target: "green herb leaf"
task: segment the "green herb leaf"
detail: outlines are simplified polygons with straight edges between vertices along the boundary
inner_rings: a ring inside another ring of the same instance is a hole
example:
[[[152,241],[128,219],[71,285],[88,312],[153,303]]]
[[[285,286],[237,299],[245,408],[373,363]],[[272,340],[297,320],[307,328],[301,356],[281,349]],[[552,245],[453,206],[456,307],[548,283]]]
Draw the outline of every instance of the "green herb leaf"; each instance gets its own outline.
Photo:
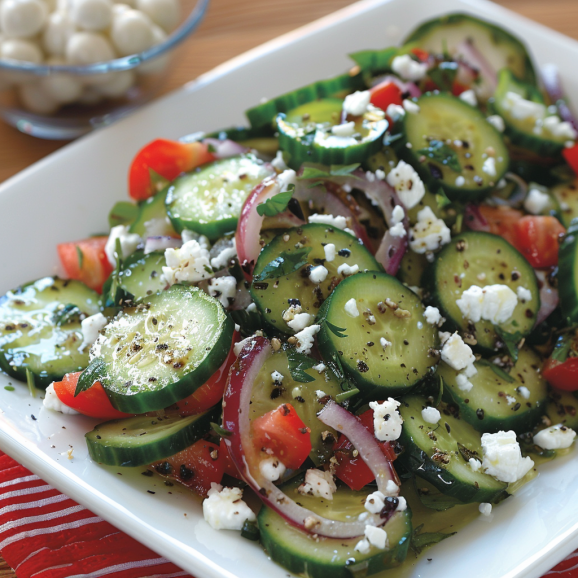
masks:
[[[492,370],[499,378],[508,383],[514,383],[516,380],[509,374],[500,367],[494,363],[488,360],[481,359],[477,362],[479,366],[480,365],[491,368]]]
[[[348,165],[330,165],[330,176],[349,176],[360,166],[360,162]]]
[[[223,438],[230,437],[233,433],[228,430],[227,430],[223,427],[217,423],[211,422],[210,425],[213,431],[219,436]]]
[[[216,149],[214,145],[210,143],[207,146],[207,148],[208,152],[212,153],[216,152]]]
[[[571,348],[572,342],[572,335],[561,335],[557,340],[554,348],[551,355],[552,359],[553,359],[562,363],[566,361],[568,357]]]
[[[260,216],[273,217],[287,209],[288,204],[292,197],[294,190],[294,186],[293,189],[279,193],[268,199],[264,202],[259,204],[256,208],[257,212]]]
[[[443,379],[440,375],[439,378],[439,382],[438,393],[434,402],[433,407],[437,407],[439,405],[442,400],[444,390],[444,386],[445,384]]]
[[[415,491],[424,507],[438,511],[445,511],[457,505],[463,504],[464,503],[454,497],[445,495],[438,491],[430,485],[423,488],[418,487],[418,482],[414,477]]]
[[[74,394],[75,398],[80,393],[89,389],[93,386],[95,382],[100,381],[101,383],[105,380],[106,372],[106,363],[101,359],[95,358],[84,371],[80,374]]]
[[[428,72],[430,78],[437,86],[442,91],[452,92],[452,90],[454,81],[458,72],[458,63],[451,61],[444,61],[439,63],[439,65]]]
[[[170,180],[167,179],[159,174],[149,167],[149,174],[151,182],[155,191],[158,192],[166,188],[170,184]]]
[[[365,50],[350,54],[349,57],[364,71],[376,72],[379,71],[387,71],[391,70],[391,63],[394,57],[398,55],[399,49],[396,47],[390,47],[380,50]]]
[[[434,532],[429,532],[419,533],[423,525],[416,527],[411,543],[411,547],[417,557],[425,548],[438,543],[457,533],[455,532],[450,533]]]
[[[73,304],[67,304],[60,308],[54,312],[52,319],[53,323],[58,326],[65,325],[72,322],[78,322],[81,314],[79,307]]]
[[[512,359],[515,364],[518,359],[518,349],[517,345],[521,340],[523,336],[520,332],[516,331],[515,333],[509,333],[505,331],[499,326],[495,325],[494,328],[498,336],[503,343],[508,354]]]
[[[458,449],[464,461],[469,462],[470,459],[476,459],[480,461],[479,455],[476,451],[472,450],[471,450],[462,444],[458,442]]]
[[[79,269],[82,269],[83,267],[84,258],[84,254],[81,248],[77,245],[75,245],[75,247],[78,259],[79,267]]]
[[[461,173],[462,169],[457,153],[444,142],[437,140],[431,140],[428,147],[416,151],[418,155],[423,155],[434,161],[449,167],[451,169],[456,172]]]
[[[347,329],[339,327],[331,323],[325,319],[325,321],[324,322],[330,331],[339,338],[343,338],[348,337],[347,335],[342,332],[346,330]]]
[[[438,191],[435,196],[436,201],[438,208],[442,209],[446,207],[452,203],[450,199],[447,196],[444,190],[440,187]]]
[[[318,363],[316,360],[300,354],[292,350],[287,354],[289,371],[293,380],[300,383],[309,383],[315,381],[316,378],[306,373],[306,370],[310,369]]]
[[[339,381],[342,393],[337,394],[335,398],[338,403],[342,403],[351,397],[358,394],[359,390],[346,374],[343,368],[339,357],[337,353],[333,352],[327,362],[327,365]]]
[[[275,279],[292,273],[307,264],[307,258],[313,247],[303,247],[292,251],[287,251],[283,252],[275,259],[266,265],[260,273],[254,276],[253,283],[259,283],[267,279]]]
[[[139,212],[139,207],[132,203],[125,201],[118,201],[113,207],[109,213],[108,219],[110,228],[120,225],[127,225],[133,223],[136,219]]]
[[[4,389],[7,391],[15,391],[15,388],[14,387],[10,385],[6,385],[5,387],[4,385]]]
[[[35,399],[37,391],[35,384],[35,379],[34,375],[31,370],[27,367],[25,368],[27,385],[31,396]]]

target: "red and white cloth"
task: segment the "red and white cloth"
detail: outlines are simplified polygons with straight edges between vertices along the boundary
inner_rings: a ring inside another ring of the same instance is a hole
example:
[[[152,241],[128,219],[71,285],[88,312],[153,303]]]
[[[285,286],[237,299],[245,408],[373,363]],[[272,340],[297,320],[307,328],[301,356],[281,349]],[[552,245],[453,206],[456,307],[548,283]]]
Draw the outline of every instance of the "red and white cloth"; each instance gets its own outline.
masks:
[[[150,550],[53,488],[0,451],[0,553],[20,578],[192,578],[173,564]],[[544,578],[578,578],[578,550],[545,575]]]

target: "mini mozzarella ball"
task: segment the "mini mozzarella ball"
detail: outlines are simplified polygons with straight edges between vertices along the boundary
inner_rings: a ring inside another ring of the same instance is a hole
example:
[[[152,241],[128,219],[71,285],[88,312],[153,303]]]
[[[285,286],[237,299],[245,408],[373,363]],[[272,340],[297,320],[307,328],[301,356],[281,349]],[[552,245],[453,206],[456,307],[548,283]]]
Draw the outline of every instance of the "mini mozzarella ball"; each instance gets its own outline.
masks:
[[[85,30],[92,31],[99,31],[107,29],[111,24],[113,15],[112,10],[112,0],[71,0],[70,7],[70,16],[72,21],[79,27]]]
[[[154,23],[160,26],[167,33],[171,32],[177,25],[179,21],[180,12],[178,0],[136,0],[136,5],[137,9],[148,15]]]
[[[111,98],[117,98],[125,95],[128,90],[132,87],[135,81],[135,74],[130,70],[125,71],[121,71],[113,73],[113,78],[108,82],[103,84],[99,84],[94,87],[96,91],[106,97]]]
[[[0,5],[0,27],[5,34],[10,37],[21,38],[26,38],[34,36],[42,30],[47,19],[48,13],[47,5],[41,0],[4,0]]]
[[[73,75],[65,73],[54,73],[41,79],[39,84],[48,95],[59,104],[68,104],[77,100],[81,95],[83,90],[83,86],[79,79]]]
[[[56,56],[64,56],[67,44],[69,40],[76,31],[76,27],[65,12],[61,11],[50,13],[42,38],[42,44],[44,49],[49,55]]]
[[[57,111],[59,106],[58,102],[51,97],[38,82],[19,86],[19,97],[24,107],[31,112],[44,115],[51,114]]]
[[[148,16],[137,10],[123,11],[113,21],[110,34],[112,42],[120,56],[126,56],[139,53],[151,47],[154,43],[153,24]]]
[[[110,42],[102,35],[97,33],[84,31],[82,32],[77,32],[71,36],[67,44],[65,53],[67,62],[73,65],[88,65],[96,63],[109,61],[115,58],[115,54]]]
[[[163,71],[168,65],[170,58],[170,54],[166,53],[163,55],[148,61],[139,66],[136,70],[137,73],[142,75],[157,74]],[[155,24],[153,27],[153,34],[155,39],[154,46],[162,43],[167,39],[167,35],[161,27]]]
[[[40,64],[43,59],[43,55],[38,45],[28,40],[16,38],[5,40],[0,46],[0,58],[5,59]]]

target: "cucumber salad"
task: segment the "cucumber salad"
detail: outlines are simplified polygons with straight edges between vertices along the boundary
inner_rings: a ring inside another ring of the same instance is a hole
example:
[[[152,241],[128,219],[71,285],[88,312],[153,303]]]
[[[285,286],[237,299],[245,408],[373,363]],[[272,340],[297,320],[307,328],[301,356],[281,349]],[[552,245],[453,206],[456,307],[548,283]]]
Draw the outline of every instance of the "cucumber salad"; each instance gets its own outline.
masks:
[[[521,41],[502,28],[465,14],[453,14],[421,24],[398,46],[354,53],[350,71],[260,103],[247,111],[248,125],[186,136],[180,141],[157,139],[138,151],[127,174],[130,201],[120,200],[109,213],[110,234],[61,244],[56,248],[67,278],[47,277],[20,286],[0,298],[0,368],[14,378],[46,391],[44,406],[55,411],[84,414],[102,421],[85,436],[91,458],[102,465],[133,468],[185,485],[202,497],[206,523],[260,543],[270,558],[292,572],[313,578],[365,576],[392,568],[453,534],[461,523],[486,515],[535,476],[540,463],[572,450],[578,424],[578,128],[553,65],[537,71]]]

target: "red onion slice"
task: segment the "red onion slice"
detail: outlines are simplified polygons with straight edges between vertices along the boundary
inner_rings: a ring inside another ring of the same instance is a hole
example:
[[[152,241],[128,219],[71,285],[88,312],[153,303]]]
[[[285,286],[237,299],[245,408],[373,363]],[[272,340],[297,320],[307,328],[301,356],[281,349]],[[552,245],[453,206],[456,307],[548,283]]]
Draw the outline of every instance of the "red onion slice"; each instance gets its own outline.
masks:
[[[214,156],[218,159],[228,158],[246,153],[249,149],[234,141],[228,139],[222,140],[211,138],[207,138],[202,141],[215,149],[213,152]]]
[[[535,271],[539,282],[540,292],[540,308],[537,314],[535,326],[539,325],[548,318],[551,313],[555,310],[559,303],[559,297],[558,290],[550,284],[547,271],[539,270]]]
[[[144,251],[145,255],[150,253],[156,251],[164,250],[168,248],[174,248],[182,246],[182,239],[168,236],[148,236],[145,242]]]
[[[570,123],[574,129],[578,131],[578,121],[568,106],[563,90],[558,68],[553,64],[547,64],[542,67],[542,79],[547,93],[552,101],[557,107],[559,115],[562,120]]]
[[[490,232],[490,226],[485,218],[480,211],[478,206],[473,204],[468,204],[464,210],[464,222],[467,227],[471,230],[475,231]]]
[[[378,526],[384,525],[389,517],[383,518],[379,515],[369,515],[367,519],[344,522],[325,518],[298,504],[271,482],[262,477],[257,466],[260,457],[259,452],[253,445],[250,430],[250,404],[253,385],[261,368],[272,352],[269,340],[262,337],[254,337],[246,342],[230,372],[223,403],[223,426],[232,434],[224,439],[231,457],[241,476],[257,494],[266,505],[274,510],[292,524],[304,530],[318,535],[341,539],[354,538],[364,535],[365,526],[369,523]],[[379,490],[383,492],[389,479],[394,479],[391,466],[382,453],[373,437],[354,416],[334,403],[324,414],[324,419],[338,423],[340,429],[356,446],[362,458],[371,462],[365,462],[375,472]],[[366,436],[359,428],[364,429]]]

